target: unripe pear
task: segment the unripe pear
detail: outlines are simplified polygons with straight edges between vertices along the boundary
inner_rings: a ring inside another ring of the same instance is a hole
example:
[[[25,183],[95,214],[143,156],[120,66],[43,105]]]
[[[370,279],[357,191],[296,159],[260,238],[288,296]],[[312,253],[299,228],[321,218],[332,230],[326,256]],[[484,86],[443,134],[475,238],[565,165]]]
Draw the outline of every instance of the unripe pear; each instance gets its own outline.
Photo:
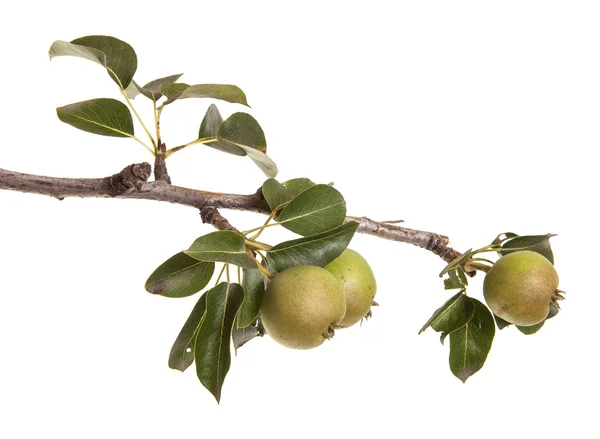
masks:
[[[343,319],[338,325],[338,327],[348,327],[353,325],[362,320],[370,311],[376,291],[376,281],[372,270],[368,263],[360,254],[355,251],[347,248],[341,255],[324,268],[334,275],[339,281],[346,300],[346,313]]]
[[[531,251],[519,251],[502,256],[491,268],[487,273],[484,280],[483,291],[486,302],[495,315],[510,323],[522,326],[530,326],[542,322],[549,315],[550,305],[557,300],[557,289],[559,280],[558,275],[552,263],[541,254]]]
[[[261,314],[262,322],[268,335],[279,343],[287,347],[297,349],[309,349],[319,346],[327,339],[333,337],[333,327],[339,323],[345,315],[346,307],[346,302],[337,279],[325,269],[315,266],[298,266],[284,269],[271,280],[265,292],[261,307]]]

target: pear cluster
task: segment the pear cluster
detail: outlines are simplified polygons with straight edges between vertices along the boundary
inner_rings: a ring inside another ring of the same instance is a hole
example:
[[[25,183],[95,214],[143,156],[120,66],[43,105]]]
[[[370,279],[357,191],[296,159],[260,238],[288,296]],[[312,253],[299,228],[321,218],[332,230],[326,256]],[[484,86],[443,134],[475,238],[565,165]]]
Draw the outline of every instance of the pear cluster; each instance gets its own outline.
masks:
[[[276,341],[286,347],[297,349],[308,349],[315,348],[334,335],[334,330],[354,325],[369,313],[376,291],[376,281],[370,266],[362,256],[353,250],[346,249],[340,256],[323,268],[315,266],[297,266],[288,268],[282,271],[271,280],[265,292],[261,307],[261,319],[268,335]]]

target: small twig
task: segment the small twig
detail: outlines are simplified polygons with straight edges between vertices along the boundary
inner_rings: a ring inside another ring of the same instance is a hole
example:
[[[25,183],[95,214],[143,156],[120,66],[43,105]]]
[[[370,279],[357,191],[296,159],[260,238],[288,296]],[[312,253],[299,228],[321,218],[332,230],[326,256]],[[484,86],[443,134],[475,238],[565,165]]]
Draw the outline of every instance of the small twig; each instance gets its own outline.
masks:
[[[226,218],[220,214],[220,213],[216,208],[211,206],[209,206],[200,208],[200,213],[202,222],[210,224],[218,230],[229,230],[237,232],[235,233],[240,233],[236,228],[232,226]]]

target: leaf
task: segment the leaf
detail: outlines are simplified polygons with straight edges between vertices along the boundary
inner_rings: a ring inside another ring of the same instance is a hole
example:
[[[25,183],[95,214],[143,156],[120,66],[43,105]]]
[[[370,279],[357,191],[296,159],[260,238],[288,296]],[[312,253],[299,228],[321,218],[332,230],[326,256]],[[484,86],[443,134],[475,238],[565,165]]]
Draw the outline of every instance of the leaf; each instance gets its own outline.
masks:
[[[256,263],[246,251],[245,238],[234,231],[216,231],[200,237],[193,243],[187,251],[184,251],[185,254],[200,261],[224,262],[251,269],[256,267]]]
[[[554,261],[553,254],[550,243],[550,238],[557,235],[551,234],[545,235],[515,236],[505,241],[502,245],[502,249],[498,252],[501,256],[518,251],[527,250],[536,252],[543,255],[545,257],[554,265]]]
[[[515,325],[519,331],[526,335],[531,335],[537,332],[541,329],[545,322],[545,320],[537,324],[529,326],[523,326]]]
[[[501,330],[511,325],[511,323],[506,321],[503,319],[499,317],[494,314],[493,316],[495,320],[496,326],[497,326],[499,330]]]
[[[195,344],[194,355],[198,377],[201,382],[213,395],[218,402],[220,401],[222,385],[230,366],[231,359],[230,346],[235,317],[243,300],[244,294],[243,288],[238,284],[231,284],[223,282],[207,292],[205,316],[198,331]]]
[[[474,307],[470,298],[465,295],[463,290],[452,297],[442,305],[442,307],[438,308],[420,330],[419,334],[426,330],[430,325],[436,332],[442,332],[446,335],[451,333],[464,326],[470,321],[474,313]]]
[[[476,299],[471,298],[474,308],[474,313],[472,318],[466,325],[450,334],[450,352],[449,361],[451,370],[456,377],[460,379],[463,383],[483,366],[491,347],[495,332],[494,320],[491,313],[485,305]]]
[[[270,178],[263,183],[262,188],[262,192],[263,196],[267,202],[273,212],[276,208],[289,201],[293,198],[292,192],[276,180],[272,178]]]
[[[57,108],[57,115],[60,120],[81,130],[95,134],[116,137],[132,137],[134,134],[133,119],[129,110],[123,103],[114,99],[105,98],[101,98],[75,103]]]
[[[444,279],[444,288],[448,290],[449,289],[464,289],[468,284],[463,268],[459,266],[453,269],[448,272],[449,277],[446,279]]]
[[[290,179],[282,184],[295,196],[316,185],[316,184],[307,178],[296,178],[294,179]]]
[[[278,172],[276,164],[265,154],[266,150],[266,141],[263,130],[255,119],[250,114],[238,112],[232,115],[223,122],[220,114],[215,106],[210,106],[201,124],[199,132],[199,139],[206,139],[205,144],[222,151],[236,155],[248,155],[263,172],[269,177],[275,177]],[[217,133],[214,132],[218,129]]]
[[[442,271],[439,275],[441,277],[445,274],[452,270],[453,270],[458,267],[459,267],[470,258],[473,249],[469,249],[464,253],[460,256],[451,261],[447,265]]]
[[[160,92],[169,98],[163,105],[169,104],[178,99],[193,98],[208,98],[217,99],[233,103],[238,103],[249,106],[244,92],[238,87],[234,85],[220,84],[206,84],[190,85],[182,83],[163,84],[160,88]]]
[[[138,93],[129,93],[130,87],[126,90],[128,98],[133,98],[140,93],[149,99],[155,101],[159,100],[163,96],[160,92],[160,86],[176,82],[183,74],[175,74],[148,82],[145,86],[139,86],[134,80],[132,83]]]
[[[70,42],[60,41],[55,41],[50,48],[49,53],[50,59],[59,56],[73,56],[83,58],[97,63],[106,68],[111,78],[124,90],[129,86],[137,69],[137,57],[135,52],[129,44],[116,38],[109,36],[94,35],[76,39]]]
[[[324,267],[340,255],[349,244],[359,224],[353,220],[336,228],[320,234],[294,240],[283,242],[273,247],[266,253],[266,257],[269,268],[275,272],[279,272],[289,267],[301,265],[312,265]]]
[[[257,337],[262,337],[265,333],[264,328],[260,319],[256,319],[251,325],[242,328],[238,327],[237,322],[234,326],[232,333],[232,339],[236,355],[237,355],[237,350],[244,345],[249,341]]]
[[[190,257],[182,252],[180,252],[170,258],[158,267],[150,276],[146,282],[145,288],[149,293],[161,295],[167,297],[186,297],[196,293],[206,286],[212,277],[215,265],[214,262],[202,262]]]
[[[265,282],[264,278],[258,269],[243,269],[243,279],[244,299],[241,308],[237,317],[237,327],[243,328],[248,326],[255,322],[260,311],[262,300],[265,290]]]
[[[283,209],[278,218],[279,223],[289,230],[304,236],[316,234],[332,229],[339,226],[344,223],[346,212],[346,206],[343,196],[335,189],[330,186],[322,184],[318,184],[303,192],[297,196]]]
[[[207,293],[204,293],[197,302],[181,330],[174,343],[170,352],[168,365],[171,369],[175,369],[183,372],[194,362],[194,345],[197,332],[201,324],[205,313]]]
[[[209,138],[218,136],[219,130],[223,122],[223,119],[215,104],[211,104],[208,109],[201,123],[199,131],[199,139],[205,138]],[[206,143],[206,145],[219,150],[225,152],[235,155],[242,156],[246,155],[245,151],[238,147],[226,141],[216,141],[214,142]]]

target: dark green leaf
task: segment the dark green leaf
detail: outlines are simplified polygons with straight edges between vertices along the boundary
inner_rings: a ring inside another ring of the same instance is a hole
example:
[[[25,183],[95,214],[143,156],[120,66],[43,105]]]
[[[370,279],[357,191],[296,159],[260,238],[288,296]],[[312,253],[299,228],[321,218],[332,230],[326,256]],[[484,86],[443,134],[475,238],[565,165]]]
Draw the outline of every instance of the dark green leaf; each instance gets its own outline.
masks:
[[[449,361],[451,370],[455,376],[464,382],[481,368],[484,364],[491,347],[495,332],[494,320],[491,313],[485,305],[476,299],[471,298],[474,308],[474,313],[472,318],[466,325],[450,334],[450,352]]]
[[[286,181],[282,184],[295,196],[316,185],[316,184],[307,178],[297,178]]]
[[[231,359],[230,346],[235,317],[242,303],[244,295],[243,289],[240,285],[223,282],[207,292],[205,316],[197,333],[194,352],[198,378],[201,382],[213,395],[218,402],[220,401],[222,385],[230,366]]]
[[[312,235],[304,238],[283,242],[273,247],[266,253],[267,261],[269,268],[275,272],[279,272],[289,267],[301,265],[312,265],[324,267],[340,255],[349,244],[359,224],[353,220],[336,228],[317,235]]]
[[[165,105],[170,103],[178,99],[193,98],[210,98],[217,99],[233,103],[238,103],[249,106],[245,95],[241,89],[235,85],[217,84],[205,84],[191,85],[180,83],[173,83],[160,86],[160,92],[164,94],[168,99],[165,103]]]
[[[471,257],[472,249],[469,249],[464,253],[460,256],[451,261],[442,271],[439,275],[441,277],[445,274],[454,269],[458,267],[459,267]]]
[[[209,261],[230,263],[245,268],[256,268],[256,264],[246,250],[245,238],[234,231],[216,231],[200,237],[184,253],[200,261]]]
[[[218,134],[219,139],[227,141],[236,145],[243,145],[260,151],[265,152],[267,147],[264,132],[258,123],[249,113],[238,112],[233,114],[221,124]]]
[[[160,92],[160,86],[176,82],[183,74],[177,74],[157,79],[149,82],[145,86],[140,86],[135,81],[131,81],[137,92],[133,92],[129,86],[126,90],[127,95],[130,99],[135,97],[136,95],[140,93],[149,99],[155,101],[159,100],[163,96]]]
[[[264,197],[272,211],[283,204],[291,200],[293,196],[291,192],[284,186],[275,179],[272,178],[267,180],[263,183],[262,189],[262,193]]]
[[[74,40],[69,43],[64,41],[55,41],[52,45],[49,51],[50,60],[57,56],[74,56],[90,60],[104,66],[107,70],[111,78],[124,90],[129,86],[137,67],[137,57],[135,52],[131,46],[123,41],[113,37],[107,36],[94,35],[80,38]]]
[[[459,266],[453,269],[448,272],[448,278],[444,280],[444,289],[464,289],[468,284],[463,268]]]
[[[171,350],[168,363],[170,368],[178,370],[182,372],[186,370],[194,361],[194,345],[197,333],[205,313],[207,292],[200,297],[181,330],[174,343]]]
[[[244,299],[239,313],[237,317],[237,326],[242,328],[251,325],[257,318],[260,311],[262,300],[265,290],[265,280],[258,269],[243,269],[243,277]]]
[[[241,328],[235,323],[232,334],[232,339],[236,355],[238,349],[249,341],[257,337],[262,337],[265,333],[264,328],[260,319],[256,319],[251,325]]]
[[[550,238],[557,235],[550,234],[545,235],[517,236],[505,241],[502,245],[502,250],[498,252],[500,255],[504,255],[518,251],[527,250],[536,252],[543,255],[552,263],[554,263],[553,254],[550,243]]]
[[[100,98],[71,104],[66,106],[57,108],[57,114],[60,120],[81,130],[95,134],[116,137],[132,137],[134,134],[133,119],[129,110],[123,103],[114,99],[104,98]]]
[[[470,298],[461,291],[446,301],[442,307],[438,308],[420,330],[419,334],[431,326],[436,332],[442,332],[446,335],[453,332],[467,324],[473,316],[474,312],[474,307]]]
[[[320,184],[308,189],[298,195],[283,209],[278,218],[279,223],[289,230],[304,236],[316,234],[332,229],[339,226],[344,223],[346,212],[346,206],[343,196],[335,189],[328,185]]]
[[[201,123],[199,131],[199,139],[217,137],[223,121],[222,117],[215,104],[211,104],[208,109]],[[226,141],[210,141],[212,142],[206,144],[206,145],[224,152],[240,156],[245,156],[246,154],[242,149]]]
[[[145,288],[149,293],[161,295],[167,297],[186,297],[195,294],[207,285],[213,274],[215,265],[214,262],[202,262],[190,257],[182,252],[180,252],[170,258],[158,267],[150,276],[146,282]]]
[[[535,325],[527,326],[523,326],[515,325],[519,331],[526,335],[531,335],[537,332],[541,329],[545,322],[545,320]]]
[[[506,321],[499,317],[494,314],[493,316],[495,320],[496,324],[496,325],[500,331],[506,327],[511,325],[511,323]]]

